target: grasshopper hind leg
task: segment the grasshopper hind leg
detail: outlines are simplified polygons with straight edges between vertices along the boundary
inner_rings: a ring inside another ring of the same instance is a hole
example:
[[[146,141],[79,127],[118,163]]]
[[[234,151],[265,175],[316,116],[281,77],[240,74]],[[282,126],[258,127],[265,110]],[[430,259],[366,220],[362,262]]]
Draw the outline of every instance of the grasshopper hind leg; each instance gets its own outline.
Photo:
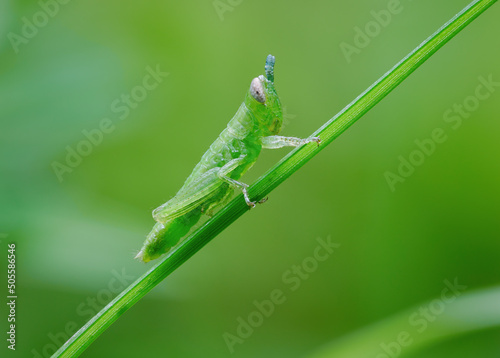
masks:
[[[220,199],[216,201],[211,203],[205,207],[202,208],[202,212],[206,215],[210,217],[212,217],[216,209],[228,203],[233,195],[234,191],[232,187],[228,185],[226,191],[222,195]]]
[[[167,221],[163,223],[156,223],[144,242],[143,246],[135,258],[144,262],[148,262],[157,258],[166,253],[179,242],[181,238],[185,236],[201,217],[201,208],[199,207],[184,215]]]

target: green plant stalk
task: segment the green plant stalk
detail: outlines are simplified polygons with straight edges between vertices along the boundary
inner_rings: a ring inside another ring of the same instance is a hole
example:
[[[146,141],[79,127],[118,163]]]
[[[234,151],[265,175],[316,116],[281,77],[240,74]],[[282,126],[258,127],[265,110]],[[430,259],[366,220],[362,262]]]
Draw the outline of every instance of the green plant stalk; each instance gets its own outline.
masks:
[[[320,137],[322,141],[320,145],[310,144],[298,148],[292,151],[248,188],[252,200],[260,200],[268,194],[329,144],[387,95],[440,48],[498,0],[476,0],[460,12],[407,56],[352,102],[313,134]],[[238,218],[249,210],[242,195],[238,195],[212,218],[201,226],[168,255],[122,292],[77,332],[55,353],[52,357],[77,357],[120,316],[148,292]]]

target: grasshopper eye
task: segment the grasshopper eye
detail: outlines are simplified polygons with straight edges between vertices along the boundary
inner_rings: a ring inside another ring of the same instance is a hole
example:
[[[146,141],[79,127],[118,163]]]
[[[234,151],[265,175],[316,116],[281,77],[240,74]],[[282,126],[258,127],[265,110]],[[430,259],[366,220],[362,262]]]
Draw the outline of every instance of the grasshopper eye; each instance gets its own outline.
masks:
[[[266,100],[264,89],[260,80],[260,79],[256,77],[252,80],[250,88],[250,93],[254,99],[263,104]]]

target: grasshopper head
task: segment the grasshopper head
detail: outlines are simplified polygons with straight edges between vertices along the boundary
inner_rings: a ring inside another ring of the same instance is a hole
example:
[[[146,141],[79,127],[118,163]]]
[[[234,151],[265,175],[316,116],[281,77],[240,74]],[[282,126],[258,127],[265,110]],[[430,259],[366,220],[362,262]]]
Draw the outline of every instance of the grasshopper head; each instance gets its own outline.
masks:
[[[281,128],[283,117],[280,101],[274,86],[274,66],[275,60],[274,56],[269,55],[266,60],[265,70],[266,76],[262,75],[253,79],[245,102],[247,106],[254,114],[258,122],[257,124],[263,136],[264,135],[278,134]]]

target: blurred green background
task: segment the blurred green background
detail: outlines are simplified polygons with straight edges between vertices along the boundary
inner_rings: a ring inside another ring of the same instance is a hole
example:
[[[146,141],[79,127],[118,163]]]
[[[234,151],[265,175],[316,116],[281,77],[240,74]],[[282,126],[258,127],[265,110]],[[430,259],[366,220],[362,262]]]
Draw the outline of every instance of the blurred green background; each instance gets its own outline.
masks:
[[[18,347],[14,355],[22,357],[47,357],[124,287],[151,267],[132,260],[153,223],[151,211],[174,195],[206,149],[236,112],[253,77],[263,73],[265,57],[270,53],[276,56],[276,86],[287,114],[284,135],[305,137],[322,125],[470,1],[401,1],[396,13],[384,18],[391,1],[205,1],[165,2],[96,1],[60,3],[4,0],[0,6],[0,106],[2,115],[0,131],[1,257],[5,257],[9,241],[17,243],[18,285]],[[268,202],[238,220],[119,319],[81,356],[86,357],[304,357],[328,342],[440,295],[447,279],[467,286],[466,291],[499,285],[500,137],[500,87],[492,86],[488,99],[474,100],[481,78],[500,81],[498,22],[500,7],[494,5],[342,136],[271,194]],[[457,339],[444,341],[407,355],[413,357],[499,357],[500,329],[490,329]],[[239,316],[245,320],[276,288],[287,298],[231,353],[223,337],[225,331],[236,336]],[[436,128],[441,128],[447,139],[422,158],[411,175],[391,187],[386,179],[387,171],[397,175],[402,156],[405,161]],[[295,292],[283,277],[292,267],[308,261],[318,244],[318,237],[341,245],[304,278]],[[286,154],[287,150],[266,151],[243,180],[250,183]],[[170,73],[149,90],[140,89],[149,69]],[[466,101],[461,121],[449,116]],[[80,159],[66,159],[71,150],[87,151]],[[95,133],[94,144],[85,147],[86,133]],[[361,46],[347,56],[342,49],[357,44]],[[95,134],[102,122],[108,124],[107,133]],[[355,27],[374,36],[362,39]]]

